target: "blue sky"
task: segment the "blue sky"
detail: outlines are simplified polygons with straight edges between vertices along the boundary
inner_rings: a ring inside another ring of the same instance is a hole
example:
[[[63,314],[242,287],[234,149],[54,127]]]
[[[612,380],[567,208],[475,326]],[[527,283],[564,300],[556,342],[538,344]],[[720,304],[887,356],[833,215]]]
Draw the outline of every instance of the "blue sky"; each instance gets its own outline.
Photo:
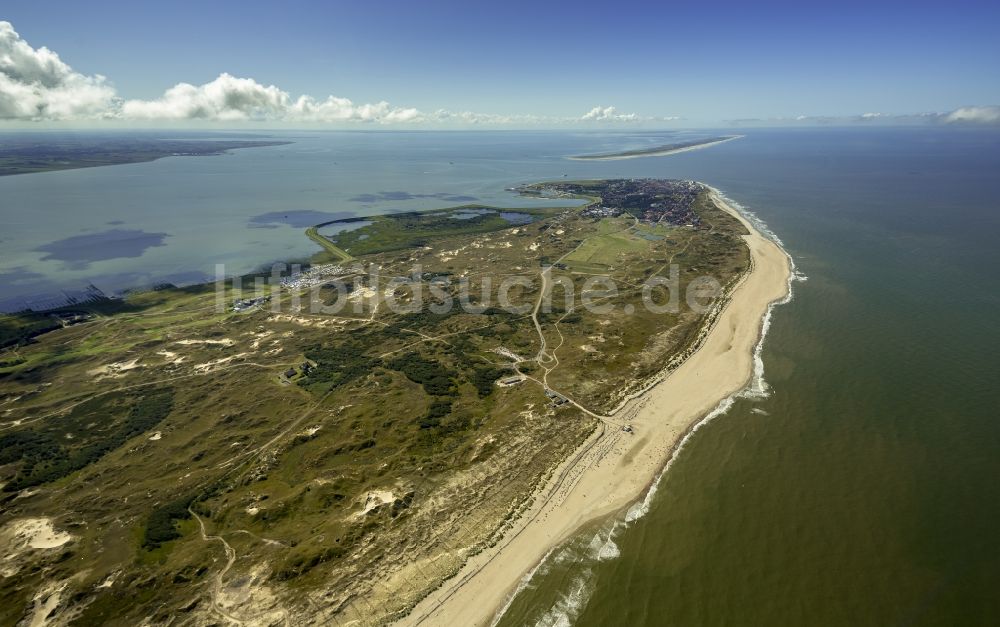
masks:
[[[145,3],[133,2],[8,2],[0,14],[32,48],[48,47],[78,74],[106,76],[116,98],[154,101],[176,83],[203,85],[225,73],[266,86],[274,85],[294,99],[305,94],[321,100],[331,95],[359,104],[385,102],[401,109],[463,111],[561,120],[578,117],[598,105],[653,122],[679,116],[679,123],[712,125],[743,118],[790,119],[800,116],[849,117],[866,113],[903,114],[950,111],[965,105],[1000,105],[1000,36],[1000,3],[840,3],[832,4],[728,2],[500,3],[442,2],[324,3],[194,2]]]

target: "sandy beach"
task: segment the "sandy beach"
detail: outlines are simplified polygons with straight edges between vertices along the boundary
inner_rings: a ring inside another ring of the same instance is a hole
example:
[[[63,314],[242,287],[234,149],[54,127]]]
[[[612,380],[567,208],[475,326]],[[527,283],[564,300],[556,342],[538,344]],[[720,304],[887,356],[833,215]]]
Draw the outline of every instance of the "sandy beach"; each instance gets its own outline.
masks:
[[[751,270],[739,281],[698,350],[655,386],[625,404],[614,416],[631,424],[634,432],[628,434],[610,423],[603,426],[553,473],[552,478],[539,490],[533,504],[501,542],[471,559],[459,573],[418,604],[400,625],[489,625],[527,574],[531,572],[551,551],[590,521],[621,511],[642,499],[673,456],[685,435],[723,401],[747,386],[753,376],[755,353],[770,306],[786,297],[793,268],[787,254],[716,194],[716,203],[742,221],[751,233],[744,237],[751,252]]]
[[[738,135],[690,146],[685,146],[674,148],[667,148],[660,150],[641,151],[633,153],[601,155],[571,156],[565,158],[577,161],[610,161],[660,156],[665,156],[690,151],[707,148],[738,139],[745,136]]]

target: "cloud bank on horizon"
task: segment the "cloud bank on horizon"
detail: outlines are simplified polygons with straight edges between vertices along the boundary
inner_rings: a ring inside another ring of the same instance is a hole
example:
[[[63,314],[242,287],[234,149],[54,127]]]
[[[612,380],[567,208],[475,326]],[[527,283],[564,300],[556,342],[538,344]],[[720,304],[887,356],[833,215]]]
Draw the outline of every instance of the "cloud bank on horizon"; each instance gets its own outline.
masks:
[[[605,107],[597,106],[592,109],[581,118],[587,121],[636,121],[638,117],[635,113],[623,114],[618,112],[614,106],[609,106]]]
[[[889,114],[878,112],[868,112],[853,116],[823,116],[801,115],[793,117],[757,118],[748,118],[727,120],[727,123],[736,126],[771,125],[775,124],[788,125],[804,124],[809,125],[873,124],[910,124],[984,125],[991,126],[1000,125],[1000,106],[963,106],[948,112],[936,112],[909,114]]]
[[[180,83],[166,90],[159,98],[148,100],[122,98],[106,76],[81,74],[46,47],[34,48],[17,33],[10,22],[0,20],[0,120],[44,122],[79,121],[202,121],[223,123],[257,121],[309,124],[363,123],[386,124],[531,125],[601,124],[606,125],[677,121],[679,116],[653,117],[621,112],[613,106],[595,106],[580,116],[559,117],[524,114],[509,115],[440,109],[427,113],[411,107],[398,107],[385,102],[358,104],[347,98],[331,96],[321,100],[308,95],[294,96],[274,85],[264,85],[251,78],[242,78],[223,73],[212,81],[199,85]],[[954,124],[1000,124],[1000,106],[964,106],[949,112],[899,116],[871,112],[847,118],[801,116],[793,119],[777,118],[770,120],[731,120],[735,125],[782,121],[825,123],[857,121],[918,121]]]
[[[945,122],[954,123],[969,123],[992,124],[1000,124],[1000,106],[968,106],[966,107],[961,107],[944,115]]]
[[[352,121],[375,122],[410,122],[422,117],[418,109],[392,107],[386,102],[357,105],[348,99],[331,96],[321,101],[306,95],[294,99],[286,92],[273,85],[265,86],[250,78],[240,78],[224,73],[212,81],[199,86],[181,83],[167,90],[162,97],[154,100],[125,100],[121,106],[121,116],[127,119],[196,120],[231,121],[254,120],[290,120],[310,122],[331,122]]]
[[[387,124],[439,122],[455,122],[463,124],[552,124],[580,122],[636,122],[655,119],[617,112],[614,107],[596,107],[583,116],[562,118],[550,116],[492,114],[442,109],[427,113],[411,107],[397,107],[385,102],[358,104],[347,98],[331,96],[321,100],[305,94],[296,98],[274,85],[264,85],[251,78],[242,78],[223,73],[210,82],[199,85],[180,83],[166,90],[162,96],[153,100],[123,99],[104,75],[88,76],[78,72],[47,47],[34,48],[17,33],[10,22],[0,21],[0,119],[31,121],[98,120],[138,120],[239,122],[256,120],[307,123],[361,122]]]

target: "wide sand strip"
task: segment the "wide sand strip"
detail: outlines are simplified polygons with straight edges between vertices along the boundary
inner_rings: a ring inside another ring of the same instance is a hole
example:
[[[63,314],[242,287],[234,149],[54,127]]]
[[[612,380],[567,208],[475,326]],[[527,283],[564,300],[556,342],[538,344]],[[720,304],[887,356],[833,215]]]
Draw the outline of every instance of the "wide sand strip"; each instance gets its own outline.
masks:
[[[755,350],[769,306],[787,296],[792,269],[790,259],[779,246],[762,235],[751,223],[716,195],[715,202],[744,223],[750,232],[745,238],[751,253],[751,268],[737,286],[699,349],[663,380],[622,408],[617,415],[629,419],[635,433],[625,433],[609,425],[594,435],[554,473],[553,478],[540,489],[532,506],[498,545],[471,558],[459,573],[422,601],[401,623],[407,625],[487,625],[512,595],[522,578],[544,559],[549,552],[590,521],[620,511],[641,499],[674,453],[683,436],[724,399],[746,387],[753,374]]]
[[[744,135],[738,135],[694,145],[674,148],[654,149],[647,151],[639,151],[620,154],[596,155],[570,156],[565,158],[570,160],[581,161],[611,161],[649,157],[666,156],[696,150],[707,148],[738,139],[744,138]]]

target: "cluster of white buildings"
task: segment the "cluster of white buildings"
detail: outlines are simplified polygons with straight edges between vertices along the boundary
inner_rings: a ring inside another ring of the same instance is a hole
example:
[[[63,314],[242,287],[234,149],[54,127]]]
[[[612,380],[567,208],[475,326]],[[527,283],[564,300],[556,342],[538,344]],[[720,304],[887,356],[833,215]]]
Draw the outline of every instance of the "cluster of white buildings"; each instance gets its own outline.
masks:
[[[294,290],[298,289],[307,288],[324,283],[329,280],[338,276],[342,276],[348,272],[343,266],[335,264],[324,264],[310,267],[306,271],[283,278],[279,281],[282,287]]]
[[[236,312],[241,312],[250,310],[262,305],[270,300],[270,296],[261,296],[256,298],[236,300],[233,306],[233,310]]]

